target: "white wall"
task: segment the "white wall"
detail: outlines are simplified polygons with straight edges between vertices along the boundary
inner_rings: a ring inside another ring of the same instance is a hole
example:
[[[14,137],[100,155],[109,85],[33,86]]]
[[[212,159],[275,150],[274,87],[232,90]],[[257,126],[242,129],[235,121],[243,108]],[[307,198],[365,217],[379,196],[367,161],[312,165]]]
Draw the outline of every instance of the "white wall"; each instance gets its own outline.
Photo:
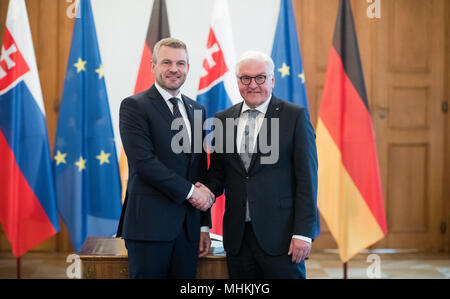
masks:
[[[116,141],[119,155],[121,146],[118,128],[118,117],[120,101],[133,93],[139,65],[153,3],[153,0],[91,0],[103,64],[105,71],[105,77],[111,109],[111,113]],[[195,99],[200,76],[200,70],[204,54],[214,0],[166,0],[171,35],[182,40],[187,44],[190,57],[190,71],[187,79],[182,89],[183,93]],[[280,2],[279,0],[228,0],[236,53],[236,58],[241,53],[247,50],[257,50],[262,51],[270,55],[276,26]]]

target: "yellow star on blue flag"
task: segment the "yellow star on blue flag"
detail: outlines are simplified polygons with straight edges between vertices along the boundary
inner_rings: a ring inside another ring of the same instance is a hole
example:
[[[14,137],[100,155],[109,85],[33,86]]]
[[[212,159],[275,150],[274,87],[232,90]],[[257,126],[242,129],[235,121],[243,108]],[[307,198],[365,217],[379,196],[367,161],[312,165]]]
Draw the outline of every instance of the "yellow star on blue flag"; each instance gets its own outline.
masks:
[[[58,149],[57,153],[54,158],[56,162],[56,165],[59,165],[61,163],[67,163],[65,159],[66,159],[67,154],[65,153],[61,153]]]
[[[75,64],[74,62],[74,66],[76,67],[77,71],[77,73],[80,73],[82,71],[86,71],[85,64],[86,66],[87,61],[82,60],[80,56]]]
[[[106,153],[102,150],[99,156],[98,154],[96,157],[99,161],[100,165],[104,165],[102,164],[107,163],[109,164],[110,163],[109,159],[110,153]]]
[[[282,78],[286,77],[284,76],[289,76],[290,74],[290,67],[285,64],[287,63],[283,62],[281,67],[279,69],[278,67],[278,72],[280,72]]]
[[[104,70],[103,65],[100,65],[99,68],[98,68],[94,71],[98,74],[98,78],[101,79],[104,77]]]

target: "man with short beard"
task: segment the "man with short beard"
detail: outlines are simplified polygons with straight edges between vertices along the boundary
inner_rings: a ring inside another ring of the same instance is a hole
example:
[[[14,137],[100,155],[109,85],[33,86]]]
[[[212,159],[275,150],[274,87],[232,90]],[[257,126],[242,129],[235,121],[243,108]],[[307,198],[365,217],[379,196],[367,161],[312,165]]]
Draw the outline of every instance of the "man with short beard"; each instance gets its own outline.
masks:
[[[214,196],[205,186],[192,184],[202,180],[207,168],[206,152],[195,153],[191,152],[193,135],[191,130],[197,122],[204,123],[206,113],[203,107],[180,92],[180,88],[185,81],[189,68],[188,54],[185,44],[181,41],[170,37],[158,42],[154,47],[151,68],[156,80],[155,84],[148,90],[123,100],[120,109],[120,134],[129,165],[129,178],[126,195],[118,230],[117,236],[124,238],[128,253],[130,278],[195,278],[198,258],[204,256],[208,253],[210,245],[209,229],[211,225],[210,207],[214,201]],[[182,134],[181,145],[184,150],[180,154],[172,148],[172,139],[178,134]],[[181,130],[171,130],[174,120],[182,124]],[[193,113],[196,109],[202,113]]]

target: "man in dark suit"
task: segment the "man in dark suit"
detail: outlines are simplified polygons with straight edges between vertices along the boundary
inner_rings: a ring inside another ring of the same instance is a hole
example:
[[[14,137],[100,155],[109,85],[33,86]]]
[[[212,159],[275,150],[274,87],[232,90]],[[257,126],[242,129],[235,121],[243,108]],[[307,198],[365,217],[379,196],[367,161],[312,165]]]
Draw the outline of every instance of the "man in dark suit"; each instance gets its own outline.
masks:
[[[180,88],[185,81],[189,67],[187,50],[184,43],[171,37],[160,41],[155,45],[151,67],[155,77],[155,83],[149,90],[127,98],[122,101],[120,109],[120,132],[123,145],[128,159],[129,177],[125,201],[119,225],[117,236],[124,238],[128,252],[130,278],[195,278],[198,258],[207,254],[210,246],[209,228],[211,227],[210,207],[214,199],[213,195],[205,186],[197,187],[192,183],[202,180],[206,172],[206,155],[204,151],[197,153],[193,152],[195,138],[202,138],[204,132],[194,138],[193,128],[203,123],[205,116],[204,108],[180,92]],[[183,151],[175,150],[178,145],[182,146]],[[183,126],[172,126],[177,122]]]
[[[270,57],[260,52],[250,51],[243,54],[238,61],[236,70],[239,89],[244,101],[216,115],[216,120],[224,131],[214,129],[213,153],[205,185],[209,187],[216,196],[221,195],[224,189],[226,197],[223,224],[223,238],[230,278],[305,278],[304,258],[309,254],[316,221],[317,181],[317,157],[315,135],[306,110],[300,107],[276,98],[272,93],[274,85],[274,64]]]

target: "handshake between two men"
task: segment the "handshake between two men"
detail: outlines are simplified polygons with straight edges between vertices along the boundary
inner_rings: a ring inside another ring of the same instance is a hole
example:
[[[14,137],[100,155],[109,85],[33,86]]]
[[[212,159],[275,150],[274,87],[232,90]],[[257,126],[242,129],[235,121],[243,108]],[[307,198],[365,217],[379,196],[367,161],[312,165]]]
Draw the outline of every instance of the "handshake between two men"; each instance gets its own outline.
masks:
[[[210,208],[213,204],[215,202],[215,198],[214,194],[210,191],[208,187],[199,182],[198,182],[194,185],[194,189],[192,194],[188,201],[191,205],[200,210],[204,212]]]

